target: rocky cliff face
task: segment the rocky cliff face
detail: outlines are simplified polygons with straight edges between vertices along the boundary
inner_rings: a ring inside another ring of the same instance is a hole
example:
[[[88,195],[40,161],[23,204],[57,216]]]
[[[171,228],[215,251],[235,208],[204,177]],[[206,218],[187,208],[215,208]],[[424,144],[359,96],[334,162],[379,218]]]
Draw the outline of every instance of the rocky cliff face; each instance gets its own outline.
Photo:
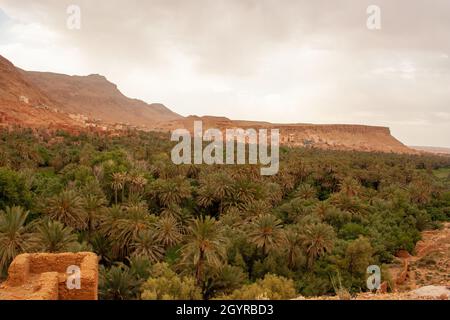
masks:
[[[257,130],[263,128],[280,130],[280,141],[281,145],[319,148],[323,149],[342,150],[352,150],[372,152],[417,153],[417,151],[410,149],[392,136],[389,128],[372,126],[356,125],[324,125],[302,124],[273,124],[265,122],[239,121],[235,121],[221,117],[207,117],[190,116],[181,120],[160,123],[156,129],[163,131],[168,131],[180,128],[184,128],[192,132],[194,121],[202,121],[204,130],[211,128],[217,128],[223,131],[226,129],[239,128],[245,129],[252,128]]]
[[[5,102],[24,102],[28,104],[51,104],[50,99],[44,93],[28,82],[18,69],[10,62],[4,58],[0,56],[0,98]]]
[[[126,123],[137,126],[147,126],[152,125],[157,122],[177,119],[182,117],[160,104],[148,104],[140,100],[131,99],[123,95],[119,90],[116,85],[110,82],[104,77],[99,75],[79,76],[70,76],[61,74],[37,72],[29,72],[23,71],[23,76],[38,88],[46,93],[50,98],[58,103],[64,111],[73,114],[79,114],[108,123]]]
[[[104,77],[99,75],[81,76],[70,76],[61,74],[24,71],[16,67],[9,61],[0,55],[0,124],[17,124],[29,126],[82,127],[86,123],[80,122],[80,118],[89,118],[99,124],[109,124],[122,123],[134,126],[150,126],[160,121],[166,121],[182,118],[161,104],[148,104],[142,101],[128,98],[119,91],[116,85],[110,82]]]
[[[323,148],[327,149],[406,153],[416,153],[391,136],[389,128],[354,125],[275,124],[251,121],[237,121],[222,117],[204,117],[190,116],[185,118],[171,111],[162,104],[150,104],[124,96],[115,85],[101,75],[79,76],[70,76],[61,74],[23,71],[15,67],[12,63],[0,56],[0,127],[15,124],[33,127],[40,126],[68,129],[94,128],[94,130],[121,130],[127,127],[139,127],[147,130],[168,131],[180,128],[192,128],[194,120],[202,120],[205,129],[210,128],[228,129],[229,128],[280,129],[282,145]]]
[[[298,146],[315,146],[320,148],[344,150],[351,150],[383,152],[406,153],[416,153],[392,136],[389,128],[382,127],[355,125],[290,125],[288,126],[281,126],[281,137],[282,143]]]
[[[58,104],[54,101],[44,92],[32,84],[12,63],[0,56],[0,126],[21,125],[33,127],[34,126],[57,126],[59,127],[76,126],[76,123],[71,120],[66,114],[57,111]]]

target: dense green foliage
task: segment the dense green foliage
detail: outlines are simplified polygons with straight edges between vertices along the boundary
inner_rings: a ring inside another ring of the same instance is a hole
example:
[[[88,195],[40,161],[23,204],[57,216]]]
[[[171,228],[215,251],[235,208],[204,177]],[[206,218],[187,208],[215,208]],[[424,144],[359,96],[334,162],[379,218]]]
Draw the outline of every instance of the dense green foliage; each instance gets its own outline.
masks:
[[[171,143],[166,135],[133,131],[116,138],[93,134],[72,135],[62,132],[16,130],[0,132],[0,268],[4,277],[8,266],[17,253],[26,252],[95,251],[101,258],[100,297],[106,299],[134,299],[263,298],[284,299],[300,295],[317,295],[330,294],[336,291],[334,278],[339,277],[339,285],[351,292],[365,291],[366,267],[371,264],[383,265],[390,262],[399,249],[413,251],[422,230],[439,227],[439,221],[450,220],[450,184],[449,177],[450,159],[442,157],[330,151],[281,148],[281,168],[277,175],[269,177],[259,176],[259,167],[244,165],[236,166],[174,165],[170,160]]]

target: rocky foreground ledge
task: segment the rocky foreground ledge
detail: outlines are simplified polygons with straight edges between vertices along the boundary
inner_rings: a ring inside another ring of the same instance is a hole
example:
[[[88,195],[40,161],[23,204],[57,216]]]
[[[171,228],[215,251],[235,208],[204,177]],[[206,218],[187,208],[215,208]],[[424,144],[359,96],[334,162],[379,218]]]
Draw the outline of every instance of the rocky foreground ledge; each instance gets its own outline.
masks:
[[[408,292],[390,293],[362,293],[355,296],[346,300],[450,300],[450,286],[435,286],[431,285],[429,286],[425,286]],[[319,297],[306,298],[304,297],[299,297],[293,300],[344,300],[337,296],[321,296]]]

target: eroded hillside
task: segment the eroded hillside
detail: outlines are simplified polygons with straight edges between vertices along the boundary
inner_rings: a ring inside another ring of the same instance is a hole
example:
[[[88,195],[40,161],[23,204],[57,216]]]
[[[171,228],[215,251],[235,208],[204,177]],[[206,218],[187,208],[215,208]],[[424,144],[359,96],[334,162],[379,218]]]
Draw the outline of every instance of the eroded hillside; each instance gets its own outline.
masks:
[[[52,73],[24,71],[15,67],[12,63],[0,56],[0,126],[20,125],[31,127],[43,127],[71,129],[93,128],[102,130],[118,131],[130,128],[153,131],[169,131],[181,128],[192,130],[194,121],[202,121],[205,129],[210,128],[229,129],[233,128],[280,129],[281,144],[291,146],[299,146],[338,150],[354,150],[372,152],[416,153],[418,152],[407,147],[391,135],[389,128],[382,127],[355,125],[274,124],[266,122],[231,120],[224,117],[200,117],[194,116],[182,117],[160,104],[150,104],[124,96],[115,85],[101,75],[73,76]]]
[[[251,128],[258,130],[263,128],[280,130],[280,142],[282,145],[307,147],[336,150],[354,150],[372,152],[417,153],[403,144],[391,135],[390,129],[386,127],[382,127],[358,125],[325,125],[303,124],[275,124],[264,122],[231,120],[223,117],[203,117],[191,116],[186,118],[173,121],[159,123],[155,130],[167,131],[181,128],[185,128],[192,132],[194,121],[202,121],[204,130],[211,128],[216,128],[221,129],[224,133],[225,129],[240,128],[246,129]]]

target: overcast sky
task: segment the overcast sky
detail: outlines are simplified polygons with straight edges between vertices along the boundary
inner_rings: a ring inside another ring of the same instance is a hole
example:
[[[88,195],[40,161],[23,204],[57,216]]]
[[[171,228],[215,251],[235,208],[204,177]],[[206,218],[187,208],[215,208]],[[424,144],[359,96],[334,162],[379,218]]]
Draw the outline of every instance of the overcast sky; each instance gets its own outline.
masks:
[[[0,53],[23,69],[85,75],[99,72],[117,85],[125,95],[151,102],[161,102],[182,115],[219,115],[237,119],[261,120],[286,123],[349,123],[389,126],[395,136],[408,145],[450,146],[450,0],[444,0],[228,0],[16,0],[0,0]],[[73,3],[81,7],[81,30],[67,29],[67,7]],[[369,30],[366,25],[368,5],[378,5],[381,9],[381,30]]]

